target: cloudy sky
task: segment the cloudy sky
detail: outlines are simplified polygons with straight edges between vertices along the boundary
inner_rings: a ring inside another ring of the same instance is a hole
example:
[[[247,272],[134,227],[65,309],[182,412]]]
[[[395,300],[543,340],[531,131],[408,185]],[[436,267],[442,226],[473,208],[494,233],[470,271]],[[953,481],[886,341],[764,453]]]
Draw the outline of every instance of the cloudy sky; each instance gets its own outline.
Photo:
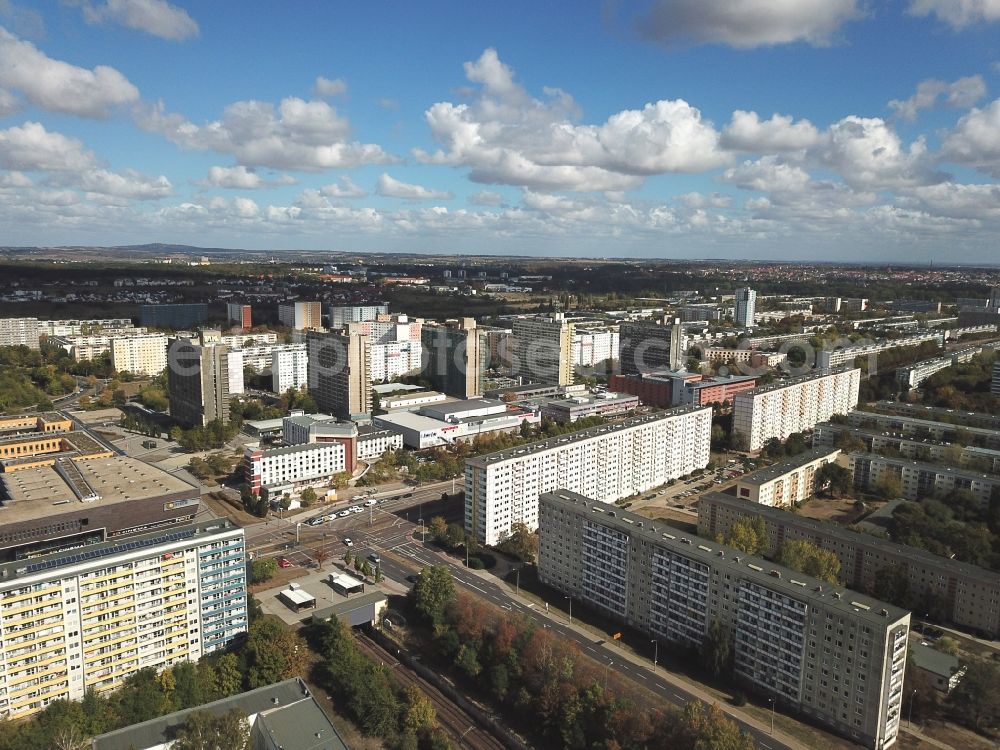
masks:
[[[310,249],[561,255],[1000,262],[1000,0],[655,0],[366,3],[126,0],[0,0],[0,245],[179,243],[261,249]]]

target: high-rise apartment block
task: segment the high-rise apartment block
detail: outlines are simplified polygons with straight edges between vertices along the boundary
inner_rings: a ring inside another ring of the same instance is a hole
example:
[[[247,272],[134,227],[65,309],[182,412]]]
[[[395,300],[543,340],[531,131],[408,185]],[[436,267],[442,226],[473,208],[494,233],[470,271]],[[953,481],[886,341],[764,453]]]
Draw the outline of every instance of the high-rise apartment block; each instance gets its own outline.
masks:
[[[40,322],[35,318],[0,318],[0,346],[26,346],[32,349],[39,349],[40,329]]]
[[[339,328],[349,323],[355,323],[376,320],[379,316],[388,314],[388,305],[382,301],[364,305],[333,305],[328,308],[329,316],[329,325],[331,329]]]
[[[55,700],[81,700],[88,689],[103,691],[120,686],[127,677],[146,667],[161,669],[181,661],[192,661],[222,648],[247,629],[246,557],[243,530],[222,519],[158,530],[0,564],[0,632],[5,656],[0,662],[0,716],[15,718],[33,715]]]
[[[327,332],[308,332],[307,337],[308,367],[308,389],[320,409],[345,420],[367,420],[371,415],[372,403],[369,360],[370,356],[370,337],[360,331],[359,323],[349,323],[342,330]]]
[[[276,393],[283,394],[290,388],[299,389],[308,386],[308,353],[306,344],[293,344],[274,348],[272,356],[271,368],[272,376],[272,388]]]
[[[293,302],[279,305],[279,322],[284,326],[297,330],[316,330],[322,328],[322,311],[320,302]]]
[[[733,433],[747,451],[759,451],[769,439],[775,438],[783,440],[793,433],[805,431],[837,414],[845,414],[857,406],[860,383],[860,370],[856,368],[836,371],[815,371],[740,393],[734,397]]]
[[[1000,396],[1000,359],[993,365],[991,384],[991,394],[995,396]]]
[[[192,327],[208,319],[208,305],[204,303],[178,303],[174,304],[145,304],[139,306],[140,326],[167,328],[178,330]]]
[[[483,361],[489,352],[474,318],[463,318],[459,320],[451,320],[442,325],[425,324],[421,333],[423,347],[426,351],[426,359],[424,363],[424,376],[435,390],[462,399],[474,398],[483,395],[483,376],[488,365]]]
[[[562,489],[540,496],[539,578],[550,586],[656,638],[695,650],[704,644],[711,623],[719,622],[731,643],[734,677],[758,693],[824,724],[851,740],[874,750],[882,750],[896,742],[903,705],[903,684],[910,616],[905,610],[802,574],[732,548],[689,535],[658,522]]]
[[[181,424],[188,427],[205,425],[209,422],[218,420],[226,424],[229,420],[230,399],[229,380],[229,348],[223,345],[200,346],[187,339],[170,339],[168,350],[168,394],[171,415]]]
[[[468,459],[465,465],[465,530],[487,546],[499,543],[515,523],[523,523],[533,530],[538,526],[538,496],[558,488],[567,488],[604,502],[611,502],[652,488],[706,466],[710,460],[712,408],[681,407],[588,429],[540,442]]]
[[[521,376],[526,382],[571,385],[574,379],[572,355],[572,344],[574,333],[574,325],[566,319],[563,313],[554,313],[549,316],[541,316],[517,318],[513,321],[513,333],[515,345],[513,368],[516,374]]]
[[[623,322],[620,327],[620,345],[619,364],[622,375],[637,375],[659,370],[681,371],[685,369],[686,363],[685,340],[681,318],[664,317],[661,321],[639,321]]]
[[[238,303],[227,303],[227,315],[229,323],[239,326],[244,329],[248,329],[252,327],[252,309],[251,305]]]
[[[143,334],[134,336],[116,337],[110,339],[110,346],[112,365],[116,371],[154,377],[162,373],[167,364],[167,337],[163,334]]]
[[[741,287],[736,290],[735,297],[735,306],[734,323],[738,326],[746,328],[752,328],[755,322],[756,304],[757,292],[749,287]]]
[[[908,596],[921,603],[922,611],[935,610],[938,617],[960,626],[983,632],[994,638],[1000,635],[1000,573],[938,555],[913,547],[894,543],[884,538],[862,533],[776,508],[750,503],[724,493],[713,492],[702,494],[698,509],[698,534],[708,538],[727,534],[732,525],[746,518],[759,518],[764,521],[770,551],[776,550],[781,541],[804,540],[836,554],[847,585],[862,591],[873,591],[877,581],[888,576],[901,574],[905,577]]]

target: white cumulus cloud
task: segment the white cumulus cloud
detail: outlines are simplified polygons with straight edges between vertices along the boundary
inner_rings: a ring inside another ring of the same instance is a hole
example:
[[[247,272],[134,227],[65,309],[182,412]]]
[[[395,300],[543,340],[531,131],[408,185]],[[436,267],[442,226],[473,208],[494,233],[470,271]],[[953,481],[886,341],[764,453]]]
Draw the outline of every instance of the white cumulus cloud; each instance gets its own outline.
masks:
[[[87,69],[51,58],[28,41],[21,40],[0,26],[0,86],[19,91],[33,104],[48,111],[94,118],[106,118],[113,106],[134,102],[139,99],[139,91],[127,78],[114,68],[102,65]]]
[[[380,196],[398,198],[410,201],[435,200],[448,200],[454,197],[451,192],[430,189],[420,185],[401,182],[383,172],[378,179],[376,191]]]
[[[483,190],[475,193],[468,197],[469,203],[473,205],[496,207],[503,205],[503,197],[498,193],[491,191]]]
[[[165,176],[149,177],[132,170],[122,173],[118,173],[103,169],[97,169],[84,172],[75,186],[85,191],[125,199],[151,200],[171,196],[173,186]]]
[[[719,146],[719,137],[711,122],[702,119],[700,112],[683,100],[664,100],[616,113],[599,125],[577,125],[578,107],[570,95],[558,89],[545,88],[545,100],[532,97],[514,78],[513,71],[500,60],[495,50],[487,49],[477,61],[465,63],[466,77],[479,86],[471,103],[436,102],[425,114],[433,136],[443,148],[431,154],[417,149],[414,154],[422,162],[467,167],[474,182],[515,185],[538,191],[618,191],[637,187],[645,176],[669,172],[698,172],[725,164],[730,158]]]
[[[252,100],[236,102],[226,107],[221,118],[201,126],[192,123],[181,115],[166,113],[162,105],[142,108],[136,113],[136,122],[146,130],[160,134],[183,148],[195,150],[209,150],[234,156],[240,164],[248,167],[261,166],[279,169],[314,171],[387,163],[395,160],[377,145],[349,141],[350,123],[326,102],[289,97],[281,101],[276,111],[271,103]]]
[[[86,2],[83,5],[84,18],[90,23],[115,23],[171,41],[181,41],[197,36],[199,32],[199,26],[184,9],[175,6],[165,0],[107,0],[102,3],[93,4]]]
[[[918,84],[916,92],[907,100],[891,100],[888,105],[903,119],[914,120],[920,110],[932,108],[942,102],[947,107],[968,108],[985,96],[987,91],[985,82],[980,75],[973,75],[950,82],[933,79],[924,80]]]
[[[974,167],[995,177],[1000,177],[1000,98],[983,108],[974,108],[960,119],[953,130],[944,139],[941,150],[942,157],[952,162]]]
[[[347,175],[340,177],[337,183],[324,186],[319,191],[325,196],[340,199],[365,197],[367,193],[365,189],[359,186]]]
[[[295,179],[287,175],[283,175],[271,180],[265,179],[256,172],[241,165],[232,167],[214,166],[210,167],[206,179],[198,181],[196,184],[206,187],[241,189],[257,189],[274,186],[295,184]]]
[[[911,0],[908,11],[911,15],[924,16],[933,15],[956,29],[960,29],[979,22],[993,22],[1000,19],[1000,0]]]
[[[347,84],[342,78],[333,79],[329,79],[323,76],[318,76],[316,79],[313,89],[316,96],[327,98],[343,94],[347,92]]]
[[[12,170],[59,172],[78,172],[94,166],[94,155],[86,150],[80,141],[57,132],[49,132],[42,124],[35,122],[27,122],[22,125],[0,130],[0,167]]]
[[[733,114],[730,122],[723,130],[721,142],[724,147],[734,151],[752,153],[787,152],[811,148],[819,142],[820,136],[818,129],[807,120],[794,121],[792,117],[774,113],[770,119],[761,121],[756,112],[750,111],[736,110]]]
[[[632,22],[641,37],[667,45],[686,44],[721,44],[744,49],[762,46],[802,42],[818,46],[829,44],[847,22],[861,17],[865,13],[859,0],[655,0],[647,12]]]

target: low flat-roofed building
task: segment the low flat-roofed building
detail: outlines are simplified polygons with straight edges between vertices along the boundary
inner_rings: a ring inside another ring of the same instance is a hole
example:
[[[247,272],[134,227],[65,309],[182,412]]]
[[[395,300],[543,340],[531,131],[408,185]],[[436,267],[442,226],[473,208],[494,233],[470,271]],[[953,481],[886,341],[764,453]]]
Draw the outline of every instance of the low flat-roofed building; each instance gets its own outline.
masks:
[[[406,446],[421,449],[450,444],[460,440],[472,440],[476,435],[519,429],[522,423],[536,424],[541,420],[537,410],[486,399],[471,399],[424,406],[414,413],[404,411],[375,416],[373,420],[374,426],[400,433]]]
[[[757,377],[750,375],[729,375],[695,380],[686,380],[678,391],[679,400],[675,398],[675,402],[681,404],[691,404],[697,406],[731,403],[737,394],[756,388]]]
[[[190,521],[199,509],[201,490],[171,474],[133,458],[115,456],[78,460],[59,458],[49,464],[0,475],[0,561],[36,554],[61,547],[88,544],[119,536]]]
[[[43,412],[34,414],[20,415],[0,415],[0,435],[15,433],[48,432],[70,431],[74,425],[71,420],[55,412]]]
[[[300,587],[298,584],[292,583],[289,588],[281,591],[279,596],[293,611],[297,612],[305,608],[315,608],[316,604],[316,598]]]
[[[93,750],[165,750],[173,741],[178,731],[193,712],[202,711],[219,717],[235,710],[247,716],[251,731],[251,746],[256,750],[347,750],[347,746],[301,678],[293,678],[216,701],[173,713],[94,737]]]
[[[960,682],[966,671],[966,667],[962,666],[958,657],[938,650],[926,643],[922,642],[911,646],[910,651],[914,667],[923,673],[934,689],[946,694],[950,693]]]
[[[597,416],[610,416],[628,413],[638,408],[640,404],[638,396],[625,393],[604,392],[590,395],[570,395],[564,398],[545,401],[541,406],[541,415],[561,423],[574,422],[582,418]]]
[[[383,455],[385,451],[403,449],[403,439],[401,434],[390,429],[380,428],[373,425],[358,426],[357,449],[357,459],[363,461],[369,461],[377,459]]]
[[[56,459],[62,457],[72,457],[75,461],[114,456],[114,451],[96,440],[85,432],[79,431],[61,433],[50,431],[16,435],[12,437],[0,438],[0,473],[7,473],[55,463]]]
[[[385,593],[379,591],[375,591],[354,596],[344,601],[316,611],[313,615],[313,620],[329,620],[336,617],[350,627],[354,627],[368,625],[377,627],[388,608],[388,599]]]
[[[386,410],[395,410],[414,409],[426,405],[448,401],[449,397],[440,392],[423,390],[424,391],[409,391],[390,395],[380,396],[379,403],[380,408]]]
[[[765,505],[779,507],[789,506],[808,499],[815,493],[816,487],[815,473],[824,465],[834,462],[840,454],[840,450],[826,447],[821,447],[808,450],[798,455],[742,477],[737,481],[736,490],[738,498]]]
[[[273,418],[275,419],[257,420],[244,422],[241,429],[246,434],[259,439],[269,439],[280,438],[282,435],[284,418]]]

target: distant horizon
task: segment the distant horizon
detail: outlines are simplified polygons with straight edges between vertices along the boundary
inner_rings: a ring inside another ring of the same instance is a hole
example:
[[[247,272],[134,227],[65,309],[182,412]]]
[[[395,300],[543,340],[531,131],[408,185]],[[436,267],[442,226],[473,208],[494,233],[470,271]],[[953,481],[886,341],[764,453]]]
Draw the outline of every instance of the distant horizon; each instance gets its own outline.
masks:
[[[676,257],[632,256],[613,257],[590,255],[548,257],[497,252],[472,254],[457,252],[437,251],[302,249],[257,249],[235,246],[203,246],[174,243],[151,242],[125,245],[14,245],[0,246],[0,260],[32,260],[30,256],[4,255],[8,251],[83,250],[137,251],[155,253],[157,247],[169,248],[164,253],[192,254],[249,252],[262,255],[283,256],[327,254],[334,255],[426,257],[449,258],[483,258],[521,260],[533,263],[570,260],[587,261],[599,260],[609,263],[621,262],[626,263],[708,264],[722,261],[749,265],[776,264],[837,267],[841,266],[872,267],[891,266],[901,268],[939,268],[1000,269],[1000,262],[955,262],[945,263],[938,260],[918,261],[886,260],[821,260],[801,258],[782,258]]]
[[[190,0],[97,0],[40,4],[0,1],[0,225],[9,244],[50,246],[129,246],[155,235],[175,244],[231,246],[257,251],[430,253],[648,259],[701,258],[930,264],[958,257],[963,264],[994,264],[1000,242],[1000,9],[984,2],[809,0],[763,3],[722,0],[649,0],[584,4],[555,2],[285,5],[277,13],[269,2],[195,3]]]

